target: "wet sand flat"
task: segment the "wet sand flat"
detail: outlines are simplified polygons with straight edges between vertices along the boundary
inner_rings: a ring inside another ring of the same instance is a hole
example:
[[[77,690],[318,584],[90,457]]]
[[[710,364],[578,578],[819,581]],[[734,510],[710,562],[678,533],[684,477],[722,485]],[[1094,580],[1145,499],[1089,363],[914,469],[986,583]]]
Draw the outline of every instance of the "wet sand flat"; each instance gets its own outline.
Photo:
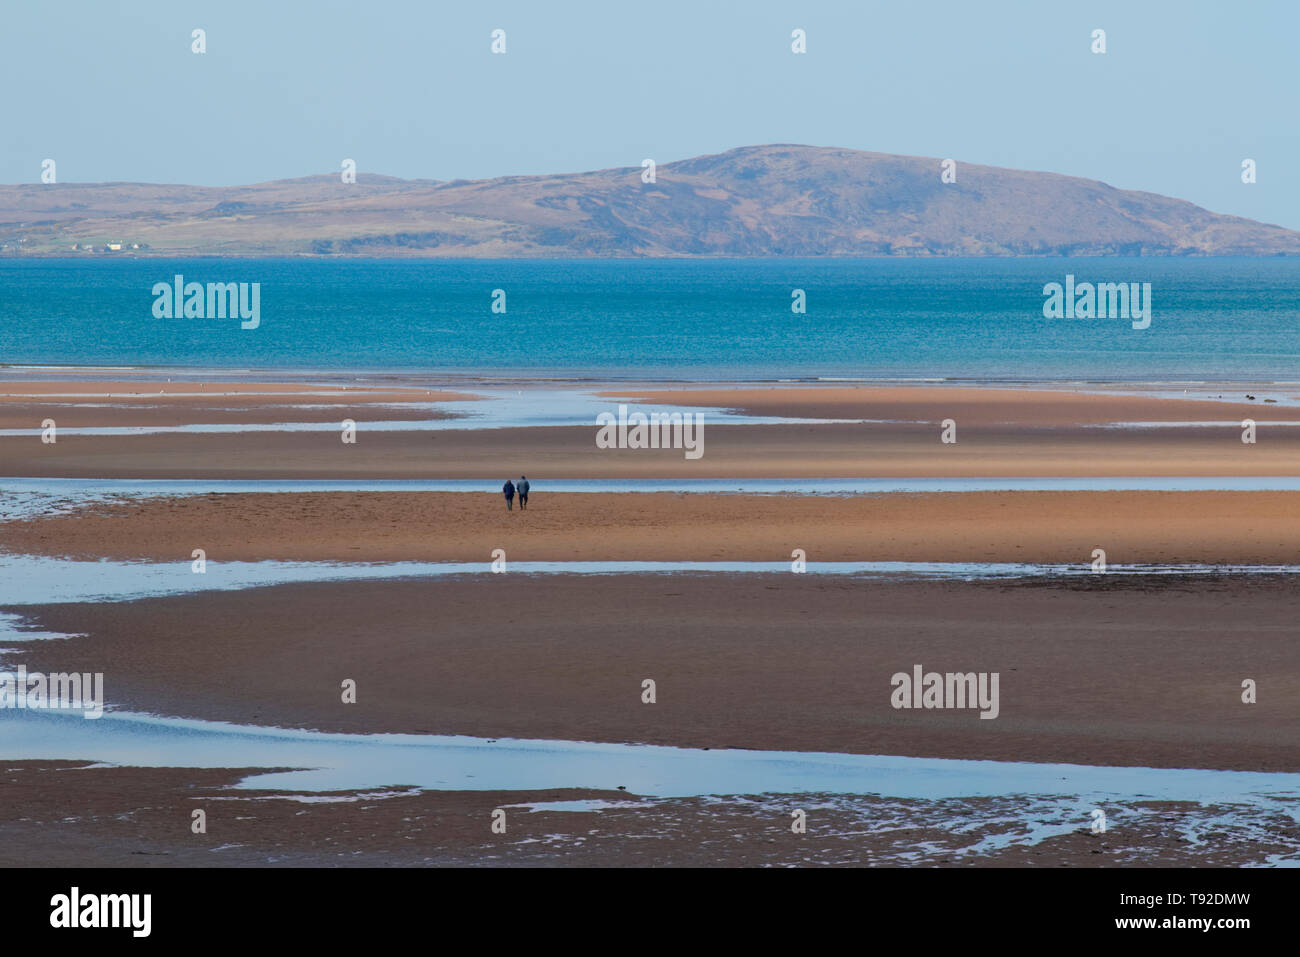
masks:
[[[688,460],[678,449],[597,449],[597,423],[558,416],[553,426],[368,432],[367,422],[435,420],[447,412],[383,408],[392,401],[453,401],[472,395],[414,387],[358,388],[347,394],[316,398],[302,385],[23,382],[2,384],[12,398],[0,401],[0,428],[29,429],[29,434],[0,436],[0,473],[11,476],[252,478],[417,477],[475,478],[523,472],[541,477],[731,477],[1159,475],[1290,475],[1300,457],[1300,428],[1273,423],[1300,421],[1300,407],[1234,399],[1203,401],[1071,391],[974,388],[728,388],[617,392],[597,387],[581,390],[614,408],[638,393],[653,408],[707,406],[794,419],[787,423],[739,425],[716,413],[706,420],[703,457]],[[345,444],[330,429],[312,432],[97,435],[62,434],[54,445],[40,442],[40,424],[49,415],[67,429],[222,423],[329,422],[351,417],[359,425],[356,444]],[[71,408],[56,392],[81,390],[88,403],[100,389],[99,408]],[[1160,429],[1098,427],[1127,422],[1223,423]],[[1258,419],[1256,444],[1243,444],[1240,421]],[[956,443],[941,443],[942,422],[956,422]],[[288,410],[291,403],[328,405],[324,410]],[[828,418],[881,421],[837,423],[815,421]],[[215,400],[201,393],[208,388],[228,393]],[[529,393],[544,408],[547,390]],[[153,386],[175,393],[150,395]]]
[[[1241,827],[1225,826],[1215,809],[1178,802],[1139,802],[1109,809],[1124,826],[1096,836],[1080,816],[1061,815],[1057,835],[1026,840],[1025,802],[1019,797],[926,802],[829,795],[769,795],[761,798],[642,800],[621,792],[425,792],[400,788],[319,796],[230,790],[244,772],[228,770],[86,767],[75,762],[7,761],[0,769],[0,824],[8,839],[0,845],[0,867],[247,867],[596,866],[600,867],[870,865],[1078,867],[1239,866],[1294,852],[1298,837],[1293,822],[1270,816]],[[603,810],[531,810],[533,802],[603,800]],[[789,826],[792,808],[807,809],[808,833],[795,836]],[[189,828],[195,808],[206,812],[208,833],[195,835]],[[506,834],[491,833],[491,814],[499,808],[506,812]],[[1188,840],[1211,829],[1214,840]]]
[[[228,493],[98,504],[71,513],[0,524],[0,549],[32,554],[187,562],[193,548],[202,547],[211,561],[299,560],[488,562],[497,548],[514,561],[790,561],[796,547],[811,561],[1018,562],[1090,565],[1096,547],[1117,564],[1292,564],[1300,562],[1300,491],[1011,491],[833,496],[643,493],[547,493],[544,481],[537,479],[529,510],[508,512],[499,494],[446,492],[324,492]]]
[[[598,394],[614,399],[635,399],[645,403],[731,408],[749,415],[803,417],[828,419],[851,418],[937,422],[949,417],[968,425],[985,426],[1014,423],[1035,428],[1095,425],[1118,422],[1159,421],[1169,422],[1251,418],[1300,422],[1300,409],[1283,401],[1295,398],[1289,391],[1266,387],[1248,392],[1239,387],[1221,387],[1213,399],[1159,394],[1148,388],[1126,394],[1097,390],[1060,390],[1047,387],[1003,388],[952,385],[930,386],[920,384],[903,386],[804,386],[750,387],[726,385],[658,389],[602,390]],[[1201,385],[1197,392],[1213,391]]]
[[[0,382],[0,429],[31,429],[38,435],[42,421],[51,417],[60,428],[115,427],[119,428],[174,427],[195,424],[263,424],[283,422],[339,422],[347,415],[372,420],[429,420],[448,416],[438,410],[401,408],[403,404],[475,400],[477,395],[433,389],[238,382],[89,381]]]
[[[821,751],[1061,763],[1279,771],[1299,771],[1300,645],[1294,639],[1300,596],[1285,576],[1151,582],[1148,578],[990,583],[843,580],[793,574],[536,576],[486,573],[469,579],[305,584],[97,605],[60,605],[21,609],[46,629],[89,637],[24,644],[21,657],[31,670],[103,671],[109,702],[129,710],[256,724],[350,732],[380,731],[645,743],[691,747]],[[1000,673],[1000,711],[996,719],[981,719],[976,710],[894,709],[891,676],[920,664],[927,671]],[[357,681],[357,704],[343,705],[339,689],[345,678]],[[1258,682],[1258,704],[1241,703],[1242,679]],[[657,702],[641,701],[646,678],[656,681]]]
[[[538,478],[724,478],[988,476],[1293,476],[1300,460],[1300,428],[1260,425],[1257,445],[1242,444],[1239,426],[1128,430],[958,426],[956,444],[942,444],[940,424],[705,424],[703,457],[691,460],[679,449],[601,449],[595,445],[596,425],[430,431],[369,431],[359,418],[355,445],[342,443],[339,431],[200,433],[117,435],[60,435],[56,444],[42,444],[37,427],[28,435],[0,436],[0,462],[5,476],[113,478],[482,478],[523,474]]]
[[[443,578],[297,584],[94,604],[7,607],[40,628],[78,637],[19,643],[5,658],[38,671],[102,671],[112,708],[255,725],[360,733],[395,732],[1137,767],[1298,772],[1300,731],[1300,597],[1289,575],[1090,575],[965,582],[764,573],[545,575],[488,572],[494,548],[511,561],[791,561],[794,548],[816,561],[1037,562],[1087,567],[1098,547],[1112,564],[1295,564],[1300,553],[1300,491],[1002,491],[814,496],[546,491],[550,479],[1169,476],[1295,476],[1300,432],[1300,408],[1228,395],[1221,402],[1059,390],[956,387],[594,387],[611,409],[634,395],[653,406],[720,408],[792,421],[741,425],[711,412],[701,460],[674,450],[597,449],[595,423],[437,431],[443,403],[474,396],[399,382],[361,387],[110,380],[0,383],[0,428],[26,430],[0,439],[0,476],[109,478],[484,478],[527,473],[533,481],[532,509],[507,513],[498,494],[446,492],[252,492],[94,503],[71,514],[0,523],[0,550],[37,555],[174,561],[183,571],[200,546],[210,562],[270,560],[481,562],[483,573]],[[621,792],[420,792],[407,788],[307,796],[231,789],[247,771],[81,766],[68,762],[7,760],[1,770],[0,824],[12,838],[0,863],[24,863],[15,847],[40,840],[48,863],[123,865],[718,865],[862,864],[968,866],[1249,864],[1296,854],[1296,821],[1276,809],[1230,810],[1157,801],[1107,808],[1123,826],[1094,836],[1066,798],[1038,805],[1017,794],[938,801],[833,795],[644,799]],[[978,709],[893,709],[893,674],[923,671],[999,674],[998,717],[981,720]],[[65,429],[358,421],[356,445],[329,430],[61,436],[42,444],[38,421],[49,415]],[[528,811],[528,801],[612,800],[602,811]],[[811,808],[809,834],[793,841],[788,817],[792,806]],[[490,812],[509,806],[510,834],[491,834]],[[366,423],[423,421],[432,428],[384,432]],[[191,835],[189,810],[208,810],[209,834]],[[1103,427],[1131,422],[1218,423],[1153,429]],[[1240,419],[1259,419],[1258,443],[1242,444]],[[940,443],[942,420],[957,421],[957,444]],[[357,703],[341,702],[342,680],[357,681]],[[1244,679],[1257,681],[1258,703],[1241,702]],[[655,681],[656,702],[643,702],[644,680]]]

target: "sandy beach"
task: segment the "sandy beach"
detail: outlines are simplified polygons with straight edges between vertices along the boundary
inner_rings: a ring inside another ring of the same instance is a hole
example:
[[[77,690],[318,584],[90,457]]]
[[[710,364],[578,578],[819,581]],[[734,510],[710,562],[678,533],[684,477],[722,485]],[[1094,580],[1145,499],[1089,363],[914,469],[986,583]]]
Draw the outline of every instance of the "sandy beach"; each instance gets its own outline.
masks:
[[[792,496],[689,493],[552,493],[536,478],[530,509],[507,511],[499,496],[482,493],[402,492],[225,493],[98,504],[75,513],[0,523],[0,548],[29,554],[187,562],[193,548],[202,547],[211,561],[305,560],[320,561],[448,561],[489,563],[496,548],[515,561],[790,561],[798,547],[809,561],[1019,562],[1090,565],[1097,547],[1115,564],[1292,564],[1300,561],[1300,492],[1180,491],[1010,491],[842,496]]]
[[[1300,772],[1300,647],[1291,639],[1300,604],[1289,574],[1215,571],[1216,566],[1290,566],[1300,562],[1300,490],[1110,490],[1119,477],[1294,477],[1300,409],[1285,392],[1207,399],[1104,391],[942,387],[566,387],[538,387],[515,403],[543,424],[518,425],[492,411],[503,394],[389,382],[379,385],[132,381],[3,382],[0,394],[1,472],[51,503],[0,523],[0,555],[137,563],[185,576],[183,593],[31,604],[16,583],[0,601],[24,626],[70,637],[19,643],[5,658],[33,670],[103,672],[111,709],[248,726],[371,735],[394,733],[974,761],[1280,774]],[[1059,799],[1036,813],[1058,830],[1001,838],[1023,813],[1024,795],[935,799],[816,795],[821,830],[797,849],[783,839],[794,795],[664,798],[617,790],[436,791],[392,779],[380,789],[317,796],[230,788],[252,773],[231,754],[230,768],[83,767],[77,754],[4,762],[5,826],[16,834],[52,833],[53,861],[131,865],[755,865],[796,863],[967,866],[1243,865],[1298,852],[1296,822],[1267,809],[1223,810],[1199,802],[1116,800],[1128,829],[1100,839]],[[1096,477],[1095,488],[830,494],[619,491],[620,479]],[[482,569],[458,576],[207,588],[187,568],[197,547],[209,562],[464,562]],[[103,495],[77,503],[71,479],[472,479],[484,491],[242,491]],[[703,458],[688,461],[679,450],[598,449],[595,422],[571,416],[629,401],[660,409],[710,409]],[[997,720],[970,710],[895,709],[890,679],[914,668],[1000,675]],[[786,571],[797,548],[816,562],[1022,563],[1075,569],[985,581],[835,575]],[[770,562],[764,571],[717,573],[492,574],[494,550],[511,562]],[[232,811],[204,840],[165,836],[158,822],[199,802]],[[1191,565],[1202,574],[1088,574],[1097,547],[1113,567]],[[529,510],[507,511],[495,487],[526,470],[534,486]],[[503,803],[513,808],[510,840],[492,837],[484,822]],[[552,491],[562,479],[608,479],[601,491]],[[529,809],[558,799],[605,802],[576,812]],[[357,421],[357,443],[342,443],[332,423]],[[1258,443],[1241,442],[1241,419],[1259,419]],[[44,417],[59,421],[57,443],[39,441]],[[945,418],[957,420],[957,443],[939,441]],[[342,680],[357,682],[356,704],[340,702]],[[1245,679],[1257,682],[1258,701],[1242,703]],[[647,677],[658,687],[653,705],[640,697]],[[485,408],[481,424],[459,403]]]
[[[336,422],[347,415],[361,413],[370,421],[417,420],[447,417],[447,413],[427,409],[428,402],[475,401],[476,396],[444,390],[339,385],[315,386],[304,384],[264,382],[180,382],[147,380],[25,381],[0,383],[0,429],[24,429],[52,417],[61,428],[113,427],[128,428],[173,427],[195,424],[262,424],[286,421],[307,422]],[[427,407],[418,409],[409,408],[413,403]]]
[[[0,866],[31,866],[29,847],[38,843],[48,867],[554,867],[557,860],[594,867],[850,866],[1029,867],[1241,866],[1290,851],[1294,841],[1284,820],[1260,820],[1246,840],[1221,829],[1207,842],[1197,825],[1208,809],[1191,802],[1146,801],[1124,808],[1126,827],[1100,836],[1083,831],[1048,837],[1031,845],[998,843],[1024,814],[1024,801],[987,798],[924,802],[830,795],[772,795],[735,803],[706,799],[638,800],[620,792],[442,792],[395,788],[384,792],[345,793],[323,802],[314,795],[229,790],[241,775],[237,770],[85,768],[74,763],[8,762],[0,777],[7,800],[0,807],[0,822],[12,839],[0,846]],[[198,837],[175,825],[200,807],[210,814],[211,834]],[[532,804],[586,799],[605,802],[599,810],[552,810]],[[791,808],[811,808],[809,833],[794,836],[787,825]],[[508,813],[507,834],[493,836],[485,824],[497,808]],[[966,823],[960,831],[946,825],[955,817]],[[993,841],[995,850],[980,850],[983,841]],[[973,827],[976,815],[990,824]]]
[[[0,435],[0,460],[9,476],[159,478],[473,478],[528,472],[539,478],[965,476],[1073,476],[1292,475],[1300,455],[1300,427],[1275,423],[1300,422],[1300,406],[1233,400],[1213,401],[1032,389],[889,387],[647,391],[648,409],[711,406],[792,420],[755,426],[722,414],[706,419],[704,455],[688,460],[680,449],[597,449],[595,417],[558,416],[547,426],[384,431],[376,424],[445,418],[447,413],[386,407],[390,402],[440,399],[437,390],[354,389],[351,395],[326,397],[328,409],[292,409],[286,404],[322,404],[302,386],[267,397],[261,385],[213,383],[211,388],[231,393],[214,402],[193,390],[149,397],[109,398],[94,408],[69,407],[53,395],[62,385],[26,382],[8,386],[9,399],[0,404],[4,427],[22,434]],[[340,423],[348,417],[357,423],[356,443],[343,444],[340,430],[77,434],[77,428],[124,429],[192,423]],[[600,398],[595,408],[613,411],[632,394],[592,388],[583,392]],[[46,417],[68,430],[51,443],[40,442]],[[1257,421],[1257,442],[1243,443],[1241,422],[1248,417]],[[943,421],[956,423],[955,443],[941,442]],[[1127,423],[1164,423],[1167,427],[1120,427]],[[463,393],[443,393],[440,402],[465,398]],[[545,390],[535,393],[538,405],[545,405]]]
[[[30,606],[26,611],[41,628],[81,636],[24,648],[28,669],[102,671],[112,700],[133,710],[233,722],[351,732],[404,732],[644,743],[694,747],[894,754],[1056,763],[1299,771],[1300,648],[1290,639],[1300,600],[1288,579],[1149,582],[1116,578],[1065,583],[867,582],[805,575],[531,576],[505,574],[433,581],[332,583],[284,586],[97,605]],[[976,711],[898,710],[891,705],[891,676],[919,664],[933,670],[1001,673],[1001,714],[983,721]],[[1244,677],[1259,680],[1259,703],[1247,707],[1239,700]],[[357,704],[343,706],[338,690],[345,677],[358,681]],[[657,681],[658,702],[642,703],[641,681]]]
[[[1238,386],[1187,390],[1131,387],[1130,393],[1099,389],[1061,390],[1040,386],[1013,389],[975,386],[855,386],[738,388],[734,387],[654,389],[627,392],[604,390],[598,394],[615,399],[633,398],[651,404],[672,404],[696,407],[725,407],[749,414],[831,419],[856,418],[888,421],[939,422],[948,417],[976,427],[1015,424],[1037,428],[1066,427],[1140,421],[1180,422],[1224,418],[1266,417],[1279,421],[1300,421],[1300,409],[1278,401],[1296,400],[1292,390]],[[1205,392],[1216,392],[1214,399],[1196,397]],[[1260,393],[1248,399],[1252,389]]]

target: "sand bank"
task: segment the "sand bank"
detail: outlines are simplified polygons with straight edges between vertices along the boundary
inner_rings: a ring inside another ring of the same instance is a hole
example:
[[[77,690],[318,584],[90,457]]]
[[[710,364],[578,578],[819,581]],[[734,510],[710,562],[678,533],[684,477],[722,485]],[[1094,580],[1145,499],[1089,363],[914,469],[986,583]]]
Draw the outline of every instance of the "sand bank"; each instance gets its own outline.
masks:
[[[506,511],[498,494],[443,492],[333,492],[206,495],[94,505],[74,513],[0,524],[0,548],[20,553],[188,562],[192,548],[203,547],[210,561],[302,560],[487,562],[499,547],[514,561],[788,561],[797,547],[812,561],[1019,562],[1089,565],[1094,548],[1103,548],[1111,564],[1300,564],[1300,492],[1049,491],[863,495],[850,497],[645,493],[546,493],[544,482],[536,481],[529,511]]]
[[[248,723],[351,732],[381,731],[646,743],[691,747],[802,750],[1063,763],[1281,771],[1299,771],[1300,646],[1293,640],[1300,600],[1291,578],[1179,581],[1090,577],[1067,583],[868,582],[801,575],[527,576],[485,574],[468,579],[294,585],[97,605],[58,605],[24,609],[45,629],[88,637],[25,644],[21,656],[31,671],[103,671],[109,702],[130,710]],[[919,664],[927,670],[1000,673],[999,717],[982,720],[976,710],[894,709],[891,676]],[[1241,703],[1241,682],[1248,677],[1258,682],[1258,704]],[[341,704],[340,682],[357,681],[357,704]],[[657,703],[642,703],[642,681],[656,681]]]

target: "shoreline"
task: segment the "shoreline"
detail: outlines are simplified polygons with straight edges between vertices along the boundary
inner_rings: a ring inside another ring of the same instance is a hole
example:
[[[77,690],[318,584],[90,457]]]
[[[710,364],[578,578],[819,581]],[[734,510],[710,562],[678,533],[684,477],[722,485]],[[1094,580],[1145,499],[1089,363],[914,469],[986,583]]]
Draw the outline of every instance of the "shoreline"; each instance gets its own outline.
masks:
[[[1111,390],[1132,387],[1145,391],[1169,387],[1203,386],[1214,390],[1268,389],[1300,391],[1300,379],[1275,379],[1219,378],[1202,374],[1150,377],[974,377],[949,375],[879,376],[825,375],[735,377],[704,373],[693,376],[664,376],[634,370],[587,369],[565,372],[537,369],[446,369],[351,367],[248,367],[181,365],[148,365],[114,366],[0,362],[0,383],[23,382],[39,375],[74,381],[95,381],[117,379],[151,382],[164,377],[196,381],[230,378],[243,382],[279,383],[317,380],[331,384],[356,383],[414,383],[416,388],[462,386],[523,386],[585,388],[599,385],[696,388],[717,387],[829,388],[854,386],[994,388]]]

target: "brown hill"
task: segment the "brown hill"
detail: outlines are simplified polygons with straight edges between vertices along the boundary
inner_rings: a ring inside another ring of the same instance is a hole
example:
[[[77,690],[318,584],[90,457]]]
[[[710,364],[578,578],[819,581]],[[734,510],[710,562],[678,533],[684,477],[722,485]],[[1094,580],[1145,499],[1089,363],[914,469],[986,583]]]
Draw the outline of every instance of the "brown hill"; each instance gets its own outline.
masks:
[[[1300,233],[1242,218],[1215,214],[1188,202],[1074,177],[958,163],[956,183],[941,183],[940,160],[792,144],[745,147],[658,166],[655,184],[642,184],[640,166],[580,173],[444,182],[358,174],[356,184],[343,184],[337,173],[233,188],[116,183],[0,186],[0,251],[7,255],[74,255],[72,245],[94,245],[96,255],[317,255],[454,257],[1024,255],[1267,255],[1300,253]],[[124,244],[122,253],[105,252],[109,242]]]

